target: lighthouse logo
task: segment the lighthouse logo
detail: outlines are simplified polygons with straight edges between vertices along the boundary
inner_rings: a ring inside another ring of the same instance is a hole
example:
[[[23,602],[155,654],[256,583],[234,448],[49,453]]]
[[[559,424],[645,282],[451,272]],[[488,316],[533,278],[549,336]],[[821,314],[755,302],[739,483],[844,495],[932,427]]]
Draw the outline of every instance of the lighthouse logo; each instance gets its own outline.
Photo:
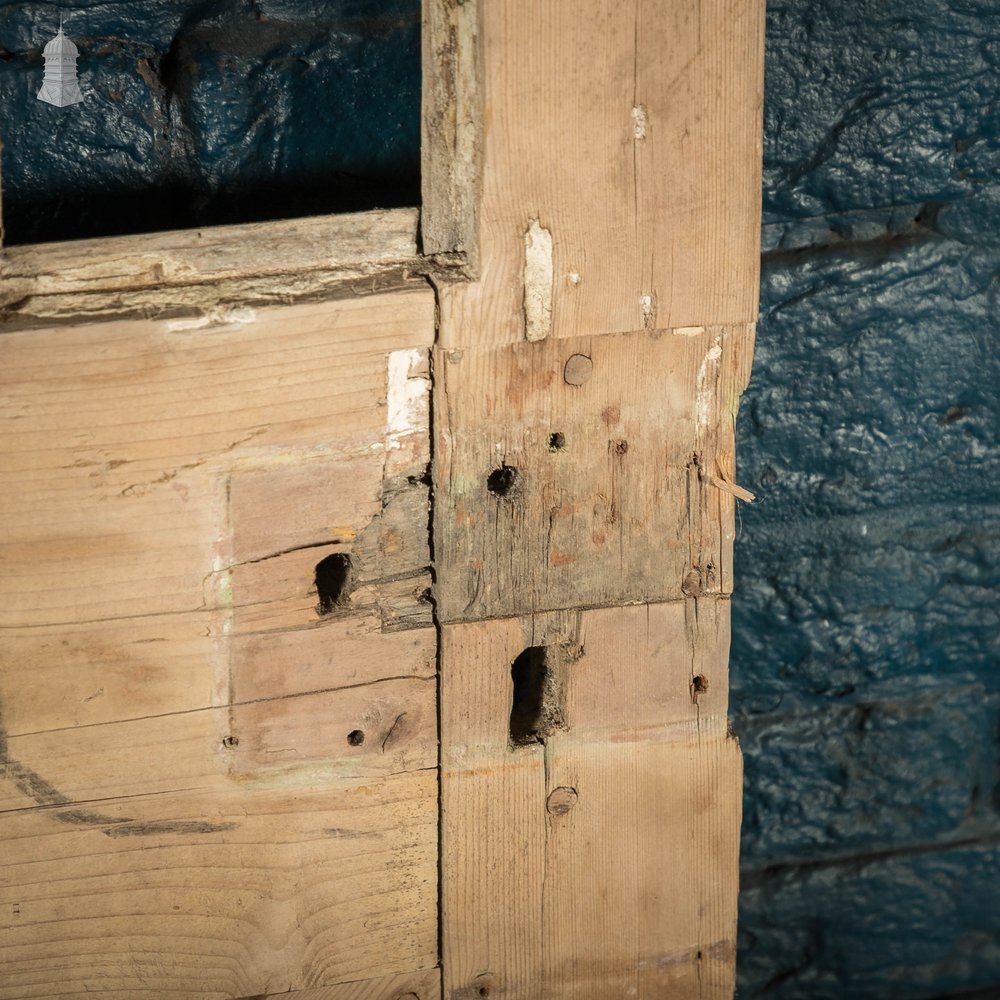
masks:
[[[44,47],[44,80],[36,99],[59,107],[63,107],[82,102],[83,98],[78,82],[76,64],[78,56],[78,48],[64,33],[61,21],[59,31]]]

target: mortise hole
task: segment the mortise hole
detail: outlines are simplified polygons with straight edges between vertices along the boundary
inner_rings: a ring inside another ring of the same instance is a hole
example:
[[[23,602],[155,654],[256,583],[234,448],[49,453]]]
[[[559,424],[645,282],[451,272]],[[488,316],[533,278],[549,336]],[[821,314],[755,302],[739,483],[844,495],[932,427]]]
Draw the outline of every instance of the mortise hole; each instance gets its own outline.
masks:
[[[558,451],[563,449],[566,443],[564,434],[560,432],[554,432],[549,435],[548,442],[549,451]]]
[[[513,683],[512,702],[509,724],[509,736],[512,747],[531,745],[544,742],[554,729],[563,727],[557,647],[533,646],[524,649],[511,664],[511,675]]]
[[[510,495],[517,481],[518,469],[503,464],[500,468],[492,471],[487,478],[487,489],[495,496],[503,498]]]
[[[315,570],[315,586],[319,599],[316,609],[319,615],[331,614],[337,607],[346,604],[349,588],[352,565],[350,556],[345,554],[335,554],[327,557],[317,564]]]
[[[365,740],[365,735],[363,731],[359,730],[354,730],[349,733],[347,737],[348,743],[352,746],[359,746],[363,744]]]
[[[533,646],[525,649],[517,656],[512,665],[513,695],[509,726],[511,744],[517,746],[529,745],[539,741],[545,679],[548,672],[546,649],[540,646]]]
[[[707,692],[708,688],[708,680],[702,675],[696,675],[692,680],[692,689],[695,695]]]

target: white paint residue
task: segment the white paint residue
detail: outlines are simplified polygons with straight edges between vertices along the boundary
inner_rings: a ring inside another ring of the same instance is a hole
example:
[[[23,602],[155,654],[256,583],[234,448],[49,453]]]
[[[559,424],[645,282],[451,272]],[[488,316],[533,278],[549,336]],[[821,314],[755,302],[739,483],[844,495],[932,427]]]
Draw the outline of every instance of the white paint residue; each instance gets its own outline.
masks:
[[[166,324],[166,329],[171,332],[183,332],[193,330],[200,329],[208,325],[212,321],[209,316],[204,316],[189,318],[168,321]]]
[[[651,329],[655,327],[656,313],[656,300],[655,295],[645,294],[640,296],[640,303],[643,325],[645,329]]]
[[[223,312],[223,322],[233,324],[247,325],[256,322],[257,318],[257,314],[256,310],[250,307],[236,307]]]
[[[641,141],[645,140],[648,126],[648,114],[644,105],[639,105],[632,108],[631,114],[633,125],[633,133],[636,141]]]
[[[538,219],[532,219],[525,235],[524,289],[524,309],[526,338],[530,341],[544,340],[551,330],[553,282],[553,242],[551,232],[541,227]]]
[[[673,335],[695,337],[705,334],[705,327],[701,326],[692,326],[690,327],[682,327],[674,328],[670,331]]]
[[[578,285],[581,283],[582,279],[581,275],[577,272],[570,272],[567,276],[569,282],[573,285]]]
[[[411,370],[424,362],[424,352],[419,349],[410,349],[390,353],[388,357],[387,414],[387,436],[391,447],[400,447],[398,439],[421,429],[429,379],[421,376],[411,377]]]
[[[165,322],[166,328],[169,332],[184,332],[200,329],[214,325],[247,325],[257,321],[257,312],[251,307],[235,307],[230,309],[215,309],[196,317],[184,318]]]
[[[717,339],[706,355],[701,364],[697,375],[696,386],[697,391],[696,404],[697,424],[702,428],[707,428],[711,423],[713,407],[716,395],[716,385],[722,353],[721,341]]]

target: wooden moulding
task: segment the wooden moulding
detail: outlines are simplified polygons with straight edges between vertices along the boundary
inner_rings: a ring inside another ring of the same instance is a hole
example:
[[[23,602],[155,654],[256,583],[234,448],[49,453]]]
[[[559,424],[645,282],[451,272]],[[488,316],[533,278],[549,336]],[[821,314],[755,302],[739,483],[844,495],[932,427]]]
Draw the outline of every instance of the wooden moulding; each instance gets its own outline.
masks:
[[[134,316],[224,316],[229,309],[360,295],[403,287],[410,275],[426,275],[437,281],[470,279],[477,269],[481,131],[479,0],[423,0],[422,207],[325,216],[272,222],[11,247],[0,250],[0,330]]]
[[[462,255],[470,275],[477,273],[480,190],[482,169],[483,97],[480,84],[481,62],[480,0],[423,0],[423,30],[422,199],[424,208],[420,231],[423,252],[428,255]]]
[[[387,291],[404,285],[407,276],[424,266],[417,249],[418,209],[393,210],[120,237],[11,247],[0,253],[0,322],[3,330],[132,317],[158,318],[196,316],[224,319],[231,309]]]

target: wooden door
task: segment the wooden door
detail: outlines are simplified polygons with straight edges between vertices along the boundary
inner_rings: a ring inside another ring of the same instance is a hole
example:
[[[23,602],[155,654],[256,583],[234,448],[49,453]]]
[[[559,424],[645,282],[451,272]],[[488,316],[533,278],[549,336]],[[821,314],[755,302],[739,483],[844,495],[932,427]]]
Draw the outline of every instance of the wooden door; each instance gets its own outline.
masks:
[[[733,420],[749,368],[756,311],[762,6],[757,0],[603,3],[433,0],[425,5],[424,209],[404,211],[6,250],[0,263],[0,590],[0,1000],[74,996],[228,998],[292,995],[307,1000],[516,998],[729,997],[733,981],[740,790],[740,754],[725,721],[734,502]]]

